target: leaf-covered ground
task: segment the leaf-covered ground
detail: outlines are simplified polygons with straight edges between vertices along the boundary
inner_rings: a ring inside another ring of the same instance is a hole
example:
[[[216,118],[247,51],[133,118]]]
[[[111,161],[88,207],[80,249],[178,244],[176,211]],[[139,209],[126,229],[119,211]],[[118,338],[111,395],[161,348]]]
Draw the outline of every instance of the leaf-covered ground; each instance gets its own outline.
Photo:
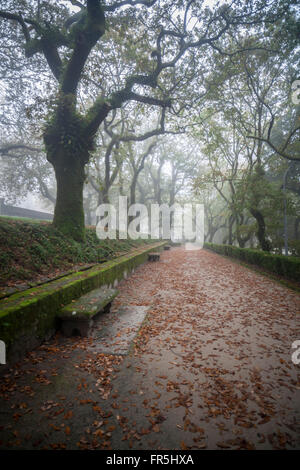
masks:
[[[0,437],[2,448],[53,449],[282,449],[299,448],[300,429],[299,368],[291,360],[291,343],[300,338],[299,318],[300,304],[299,295],[273,281],[218,255],[205,251],[185,251],[182,247],[162,252],[161,262],[144,264],[132,276],[120,284],[120,295],[114,300],[113,313],[124,305],[149,306],[148,315],[128,355],[99,353],[96,338],[65,340],[59,335],[26,357],[23,362],[7,372],[1,380]],[[95,330],[101,329],[101,316]]]

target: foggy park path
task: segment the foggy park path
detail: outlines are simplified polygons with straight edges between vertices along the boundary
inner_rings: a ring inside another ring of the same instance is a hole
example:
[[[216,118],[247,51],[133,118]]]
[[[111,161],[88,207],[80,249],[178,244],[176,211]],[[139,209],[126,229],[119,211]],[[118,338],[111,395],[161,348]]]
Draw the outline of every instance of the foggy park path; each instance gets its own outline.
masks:
[[[119,285],[120,293],[113,303],[112,315],[122,306],[144,306],[149,308],[147,316],[127,355],[97,353],[96,339],[63,338],[60,334],[29,355],[24,362],[1,378],[0,437],[2,448],[49,449],[268,449],[299,448],[300,429],[299,366],[293,364],[291,358],[293,341],[300,339],[299,317],[300,299],[298,294],[274,281],[225,258],[205,250],[187,251],[181,247],[162,252],[160,262],[144,264]],[[96,327],[101,328],[101,316]]]

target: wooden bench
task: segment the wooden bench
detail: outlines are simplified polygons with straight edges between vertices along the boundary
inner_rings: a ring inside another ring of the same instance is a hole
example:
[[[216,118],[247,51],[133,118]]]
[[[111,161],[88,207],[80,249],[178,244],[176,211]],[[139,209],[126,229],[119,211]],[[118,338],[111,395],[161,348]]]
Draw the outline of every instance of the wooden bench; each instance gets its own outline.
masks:
[[[148,256],[148,261],[159,261],[160,259],[160,253],[156,252],[151,252],[153,253],[149,253]]]
[[[81,297],[77,300],[65,306],[58,315],[62,323],[61,328],[64,335],[70,337],[75,333],[79,334],[83,337],[88,335],[93,322],[93,317],[99,313],[109,311],[112,300],[118,295],[118,290],[105,287],[101,287],[92,291]]]

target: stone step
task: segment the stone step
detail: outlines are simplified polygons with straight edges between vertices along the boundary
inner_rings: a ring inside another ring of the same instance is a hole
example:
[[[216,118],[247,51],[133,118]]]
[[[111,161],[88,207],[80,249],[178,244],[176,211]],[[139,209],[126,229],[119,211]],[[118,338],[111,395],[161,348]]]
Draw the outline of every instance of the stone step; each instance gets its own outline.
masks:
[[[103,311],[109,311],[112,300],[117,296],[119,290],[105,287],[101,287],[90,292],[84,295],[74,302],[72,302],[64,307],[58,315],[58,317],[61,321],[61,328],[64,335],[69,337],[78,332],[81,336],[87,336],[93,323],[93,317],[97,314]]]

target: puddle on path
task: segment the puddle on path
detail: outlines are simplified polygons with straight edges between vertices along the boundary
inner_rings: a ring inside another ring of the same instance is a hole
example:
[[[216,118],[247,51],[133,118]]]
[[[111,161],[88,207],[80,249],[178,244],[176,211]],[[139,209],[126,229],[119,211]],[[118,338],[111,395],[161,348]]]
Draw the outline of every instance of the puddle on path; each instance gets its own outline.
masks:
[[[130,306],[122,306],[116,311],[103,314],[96,319],[92,335],[94,340],[89,349],[97,353],[124,355],[128,354],[131,344],[143,322],[150,306]]]

